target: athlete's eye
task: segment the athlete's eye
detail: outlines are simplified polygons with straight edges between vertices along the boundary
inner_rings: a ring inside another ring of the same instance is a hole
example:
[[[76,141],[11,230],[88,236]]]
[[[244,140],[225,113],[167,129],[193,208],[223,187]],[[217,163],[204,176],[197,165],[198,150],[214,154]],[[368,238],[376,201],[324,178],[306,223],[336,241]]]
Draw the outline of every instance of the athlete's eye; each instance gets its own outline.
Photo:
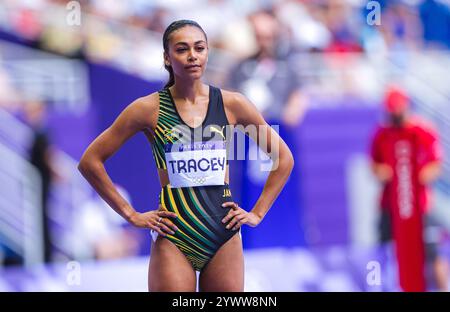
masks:
[[[180,46],[174,51],[181,52],[187,51],[187,47]]]
[[[197,47],[197,51],[202,51],[206,49],[203,47]]]

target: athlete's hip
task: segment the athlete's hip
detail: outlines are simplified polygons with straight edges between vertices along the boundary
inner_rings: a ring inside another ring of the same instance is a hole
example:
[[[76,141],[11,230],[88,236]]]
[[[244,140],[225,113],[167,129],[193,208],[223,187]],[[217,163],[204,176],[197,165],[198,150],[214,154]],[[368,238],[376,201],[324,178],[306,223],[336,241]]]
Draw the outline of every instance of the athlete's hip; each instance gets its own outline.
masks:
[[[228,207],[222,207],[222,204],[229,201],[233,201],[232,195],[228,184],[222,185],[203,186],[193,187],[186,187],[174,188],[169,185],[162,187],[159,196],[159,202],[162,209],[175,213],[180,217],[188,219],[212,219],[222,218],[228,213],[229,209]]]

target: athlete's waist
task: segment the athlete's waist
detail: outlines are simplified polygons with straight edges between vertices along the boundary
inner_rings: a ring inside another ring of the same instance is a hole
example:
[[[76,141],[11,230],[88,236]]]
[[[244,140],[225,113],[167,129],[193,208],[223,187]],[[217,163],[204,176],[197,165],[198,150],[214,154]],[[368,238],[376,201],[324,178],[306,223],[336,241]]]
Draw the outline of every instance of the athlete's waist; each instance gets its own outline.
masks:
[[[223,182],[225,183],[222,185],[209,185],[195,186],[179,187],[175,187],[173,186],[169,183],[162,186],[161,185],[161,190],[171,189],[175,190],[176,189],[198,189],[215,188],[219,188],[224,187],[229,188],[230,186],[231,185],[227,182]]]

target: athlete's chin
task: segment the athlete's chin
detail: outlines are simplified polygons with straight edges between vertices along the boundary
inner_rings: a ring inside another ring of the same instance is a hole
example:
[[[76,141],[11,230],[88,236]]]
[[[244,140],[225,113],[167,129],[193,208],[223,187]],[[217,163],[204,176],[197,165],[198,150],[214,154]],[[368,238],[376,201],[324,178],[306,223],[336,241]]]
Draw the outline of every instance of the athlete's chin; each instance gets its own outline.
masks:
[[[201,78],[203,74],[203,72],[199,72],[189,73],[189,72],[186,74],[186,78],[196,80]]]

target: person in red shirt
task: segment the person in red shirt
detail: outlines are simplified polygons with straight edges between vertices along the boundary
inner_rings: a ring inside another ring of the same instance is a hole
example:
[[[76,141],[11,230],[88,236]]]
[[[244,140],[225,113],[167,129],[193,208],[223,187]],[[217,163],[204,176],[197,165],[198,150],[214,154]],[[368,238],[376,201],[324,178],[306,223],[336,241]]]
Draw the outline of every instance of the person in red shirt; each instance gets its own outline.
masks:
[[[394,190],[392,181],[394,174],[393,164],[395,160],[394,142],[402,137],[413,137],[417,143],[415,157],[418,173],[418,183],[416,189],[416,194],[419,207],[423,214],[425,253],[427,262],[431,262],[434,279],[438,290],[447,290],[448,265],[444,258],[440,257],[437,252],[437,238],[429,235],[435,226],[429,212],[432,205],[431,191],[429,185],[438,178],[441,172],[442,152],[437,133],[429,123],[410,114],[409,109],[410,99],[404,91],[395,86],[388,88],[384,102],[387,119],[385,123],[379,126],[375,133],[371,147],[372,169],[374,174],[383,185],[380,204],[381,214],[379,227],[380,233],[380,242],[385,243],[393,239],[392,221],[390,198]]]

